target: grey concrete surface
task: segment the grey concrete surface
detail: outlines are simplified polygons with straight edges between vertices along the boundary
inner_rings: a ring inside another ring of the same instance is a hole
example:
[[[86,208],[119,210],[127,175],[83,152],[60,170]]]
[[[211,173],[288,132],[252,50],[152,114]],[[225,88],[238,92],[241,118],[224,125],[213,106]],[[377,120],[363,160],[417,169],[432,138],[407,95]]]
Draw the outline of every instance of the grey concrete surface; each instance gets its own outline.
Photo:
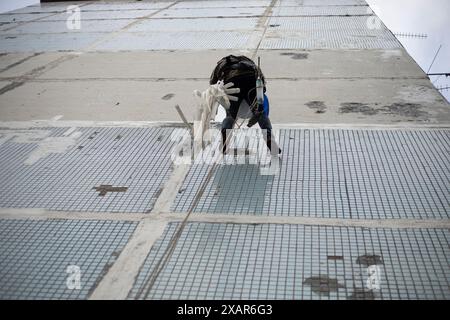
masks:
[[[32,53],[12,54],[8,54],[4,56],[3,62],[1,66],[1,71],[2,77],[12,79],[19,78],[36,69],[46,65],[55,60],[64,56],[64,53],[56,52],[52,52],[50,53]]]
[[[450,123],[450,116],[448,104],[436,91],[427,79],[417,79],[401,82],[390,79],[352,79],[284,80],[268,79],[271,108],[271,118],[274,123],[319,123],[330,124],[334,123],[387,124],[408,122],[442,124]],[[2,95],[2,108],[0,113],[2,121],[49,119],[61,114],[64,120],[86,120],[107,121],[116,120],[135,121],[139,120],[150,121],[179,121],[174,105],[179,104],[191,119],[195,109],[194,100],[192,94],[193,90],[203,88],[208,79],[180,80],[155,78],[151,79],[104,79],[53,80],[36,79]],[[322,101],[324,107],[319,112],[315,104]],[[392,110],[388,107],[399,103],[400,109]],[[174,95],[170,99],[162,98],[169,94]],[[346,104],[350,104],[350,108],[345,108]]]
[[[274,123],[384,123],[411,122],[448,123],[449,104],[433,89],[425,75],[400,46],[390,49],[345,49],[333,50],[303,49],[296,46],[278,50],[264,50],[264,41],[287,36],[301,39],[305,36],[295,30],[328,30],[332,32],[370,34],[376,31],[390,33],[382,24],[379,30],[368,29],[365,16],[351,16],[372,13],[362,2],[335,3],[331,1],[313,2],[301,6],[295,1],[282,2],[274,1],[274,7],[267,7],[271,2],[236,2],[229,8],[222,2],[159,2],[94,4],[81,2],[82,26],[81,30],[68,30],[65,25],[67,3],[36,6],[18,10],[11,14],[0,15],[6,26],[12,17],[21,24],[2,31],[1,47],[4,53],[0,58],[0,79],[21,84],[2,89],[0,116],[3,121],[47,119],[62,115],[65,120],[122,120],[175,121],[179,120],[172,106],[179,103],[188,115],[192,115],[193,107],[192,90],[206,88],[209,75],[216,61],[227,54],[246,54],[252,57],[261,56],[263,69],[267,78]],[[426,113],[426,117],[394,116],[378,111],[341,113],[338,108],[347,103],[360,104],[367,108],[376,110],[397,103],[414,103]],[[80,51],[79,55],[34,75],[33,71],[68,53],[60,52],[40,52],[54,50]],[[318,112],[310,103],[323,103],[327,108]],[[168,92],[176,95],[170,100],[161,100]],[[332,14],[328,17],[313,16],[322,13]],[[290,17],[276,17],[290,11]],[[349,8],[366,12],[349,12]],[[327,23],[336,19],[336,25]],[[345,11],[346,17],[338,16]]]
[[[448,123],[450,118],[450,106],[433,87],[424,73],[402,49],[390,50],[262,50],[258,52],[267,81],[268,92],[272,108],[272,120],[277,123],[388,123],[407,122]],[[0,114],[3,121],[48,119],[61,114],[65,120],[116,120],[179,121],[178,116],[173,108],[174,104],[180,104],[189,116],[194,110],[193,90],[206,88],[212,68],[219,59],[231,52],[220,50],[202,51],[100,52],[82,53],[25,82],[23,86],[2,94]],[[43,53],[35,56],[31,54],[6,54],[0,58],[3,67],[0,79],[15,81],[34,69],[39,68],[64,55],[64,53]],[[397,103],[415,103],[426,115],[419,117],[407,112],[392,114],[382,108]],[[370,112],[339,112],[341,104],[358,103],[376,111]],[[316,101],[323,102],[325,109],[320,113],[308,104]],[[160,99],[170,93],[175,95],[169,100]],[[242,51],[232,50],[233,54],[242,54]]]
[[[394,50],[259,50],[263,71],[268,79],[347,78],[427,78],[424,73],[402,49]],[[39,77],[39,79],[73,79],[106,78],[119,79],[148,78],[189,79],[198,78],[203,80],[209,78],[212,67],[219,59],[228,54],[242,54],[246,51],[234,50],[211,50],[201,51],[183,50],[171,51],[163,50],[138,52],[127,51],[123,52],[94,52],[82,53],[74,60],[68,61]],[[32,54],[7,54],[0,59],[2,68]],[[21,70],[19,65],[6,73],[1,73],[0,78],[20,75],[20,71],[12,74],[15,69]],[[46,56],[50,59],[64,53],[43,53],[39,56]],[[36,61],[37,67],[45,62]]]

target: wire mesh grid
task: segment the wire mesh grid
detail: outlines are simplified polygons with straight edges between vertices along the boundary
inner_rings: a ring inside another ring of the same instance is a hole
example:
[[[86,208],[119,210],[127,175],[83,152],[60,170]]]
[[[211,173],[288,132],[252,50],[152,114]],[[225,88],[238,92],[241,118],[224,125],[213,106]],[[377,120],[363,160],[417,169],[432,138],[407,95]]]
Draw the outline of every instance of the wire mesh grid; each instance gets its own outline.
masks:
[[[86,299],[105,273],[114,262],[127,242],[136,227],[137,222],[84,220],[17,220],[1,219],[0,224],[0,299]],[[67,285],[72,273],[67,271],[69,266],[75,266],[79,268],[79,287]]]
[[[366,229],[362,228],[264,224],[260,225],[207,223],[188,223],[171,257],[160,273],[146,299],[450,299],[449,278],[449,234],[447,229]],[[179,223],[170,223],[161,239],[154,245],[142,267],[129,298],[136,298],[136,294],[146,280],[163,253]],[[368,281],[373,274],[367,271],[370,266],[377,266],[377,287],[369,286]]]
[[[292,129],[280,131],[280,146],[283,152],[278,171],[273,175],[261,175],[261,167],[257,164],[241,164],[227,165],[223,164],[218,167],[194,211],[211,213],[323,217],[331,218],[380,219],[391,218],[448,219],[450,210],[450,191],[449,130],[370,130],[318,129]],[[172,209],[176,212],[186,212],[190,206],[210,167],[205,164],[193,164],[174,202]]]
[[[172,168],[170,153],[173,142],[169,140],[173,128],[79,128],[74,131],[81,132],[81,136],[63,153],[50,153],[31,164],[25,164],[30,155],[37,150],[44,139],[18,142],[14,131],[0,131],[1,135],[8,135],[9,139],[0,145],[0,201],[0,207],[25,207],[44,208],[54,210],[111,212],[150,212],[163,185],[170,175]],[[43,128],[50,133],[46,139],[61,138],[69,128]],[[113,189],[102,197],[94,188],[109,184]],[[114,187],[127,187],[126,192],[114,192]]]

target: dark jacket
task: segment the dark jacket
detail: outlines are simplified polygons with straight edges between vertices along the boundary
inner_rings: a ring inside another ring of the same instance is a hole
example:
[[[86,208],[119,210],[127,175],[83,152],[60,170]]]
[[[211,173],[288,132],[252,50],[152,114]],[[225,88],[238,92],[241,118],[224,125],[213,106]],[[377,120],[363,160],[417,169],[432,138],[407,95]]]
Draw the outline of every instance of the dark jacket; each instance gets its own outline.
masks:
[[[243,56],[239,56],[229,55],[229,56],[222,58],[217,64],[211,75],[210,80],[210,84],[212,85],[217,83],[217,81],[222,80],[226,83],[230,81],[230,79],[240,76],[247,76],[256,80],[257,75],[259,70],[262,80],[265,86],[265,79],[263,74],[261,70],[252,60],[247,57]]]

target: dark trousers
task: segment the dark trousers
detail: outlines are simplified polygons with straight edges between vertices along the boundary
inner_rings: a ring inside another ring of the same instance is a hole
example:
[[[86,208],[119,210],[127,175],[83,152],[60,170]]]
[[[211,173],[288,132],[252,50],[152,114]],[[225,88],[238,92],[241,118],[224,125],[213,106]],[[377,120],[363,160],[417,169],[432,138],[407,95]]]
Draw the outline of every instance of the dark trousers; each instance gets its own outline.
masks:
[[[256,88],[255,90],[256,80],[255,76],[247,76],[235,77],[226,82],[233,82],[235,87],[240,89],[240,93],[237,94],[238,101],[230,101],[230,107],[227,111],[227,117],[223,120],[221,129],[223,152],[226,152],[226,147],[227,129],[232,129],[236,119],[241,102],[245,100],[251,108],[253,115],[257,116],[257,121],[261,129],[266,129],[266,134],[264,137],[267,147],[272,151],[272,126],[269,118],[263,113],[263,106],[256,105]],[[255,108],[252,109],[253,102],[255,102]]]

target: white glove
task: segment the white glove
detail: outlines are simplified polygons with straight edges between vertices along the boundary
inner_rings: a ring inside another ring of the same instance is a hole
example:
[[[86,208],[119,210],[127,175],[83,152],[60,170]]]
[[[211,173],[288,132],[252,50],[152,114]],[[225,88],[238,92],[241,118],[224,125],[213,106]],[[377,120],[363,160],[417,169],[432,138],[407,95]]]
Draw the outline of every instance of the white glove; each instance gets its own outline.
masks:
[[[233,88],[234,84],[234,83],[230,82],[226,84],[221,80],[216,83],[218,84],[211,86],[215,88],[216,88],[214,94],[218,103],[222,105],[224,108],[229,109],[230,105],[230,101],[239,101],[237,100],[239,99],[232,94],[238,93],[240,92],[240,88]]]
[[[208,144],[211,140],[208,131],[210,124],[212,118],[217,114],[218,104],[220,104],[228,110],[230,106],[230,101],[238,101],[238,98],[232,95],[232,94],[241,92],[239,88],[231,88],[235,85],[231,82],[226,84],[222,81],[218,81],[215,85],[210,85],[208,89],[203,92],[196,90],[194,92],[194,98],[196,99],[197,105],[196,111],[194,117],[194,143],[200,146]]]

